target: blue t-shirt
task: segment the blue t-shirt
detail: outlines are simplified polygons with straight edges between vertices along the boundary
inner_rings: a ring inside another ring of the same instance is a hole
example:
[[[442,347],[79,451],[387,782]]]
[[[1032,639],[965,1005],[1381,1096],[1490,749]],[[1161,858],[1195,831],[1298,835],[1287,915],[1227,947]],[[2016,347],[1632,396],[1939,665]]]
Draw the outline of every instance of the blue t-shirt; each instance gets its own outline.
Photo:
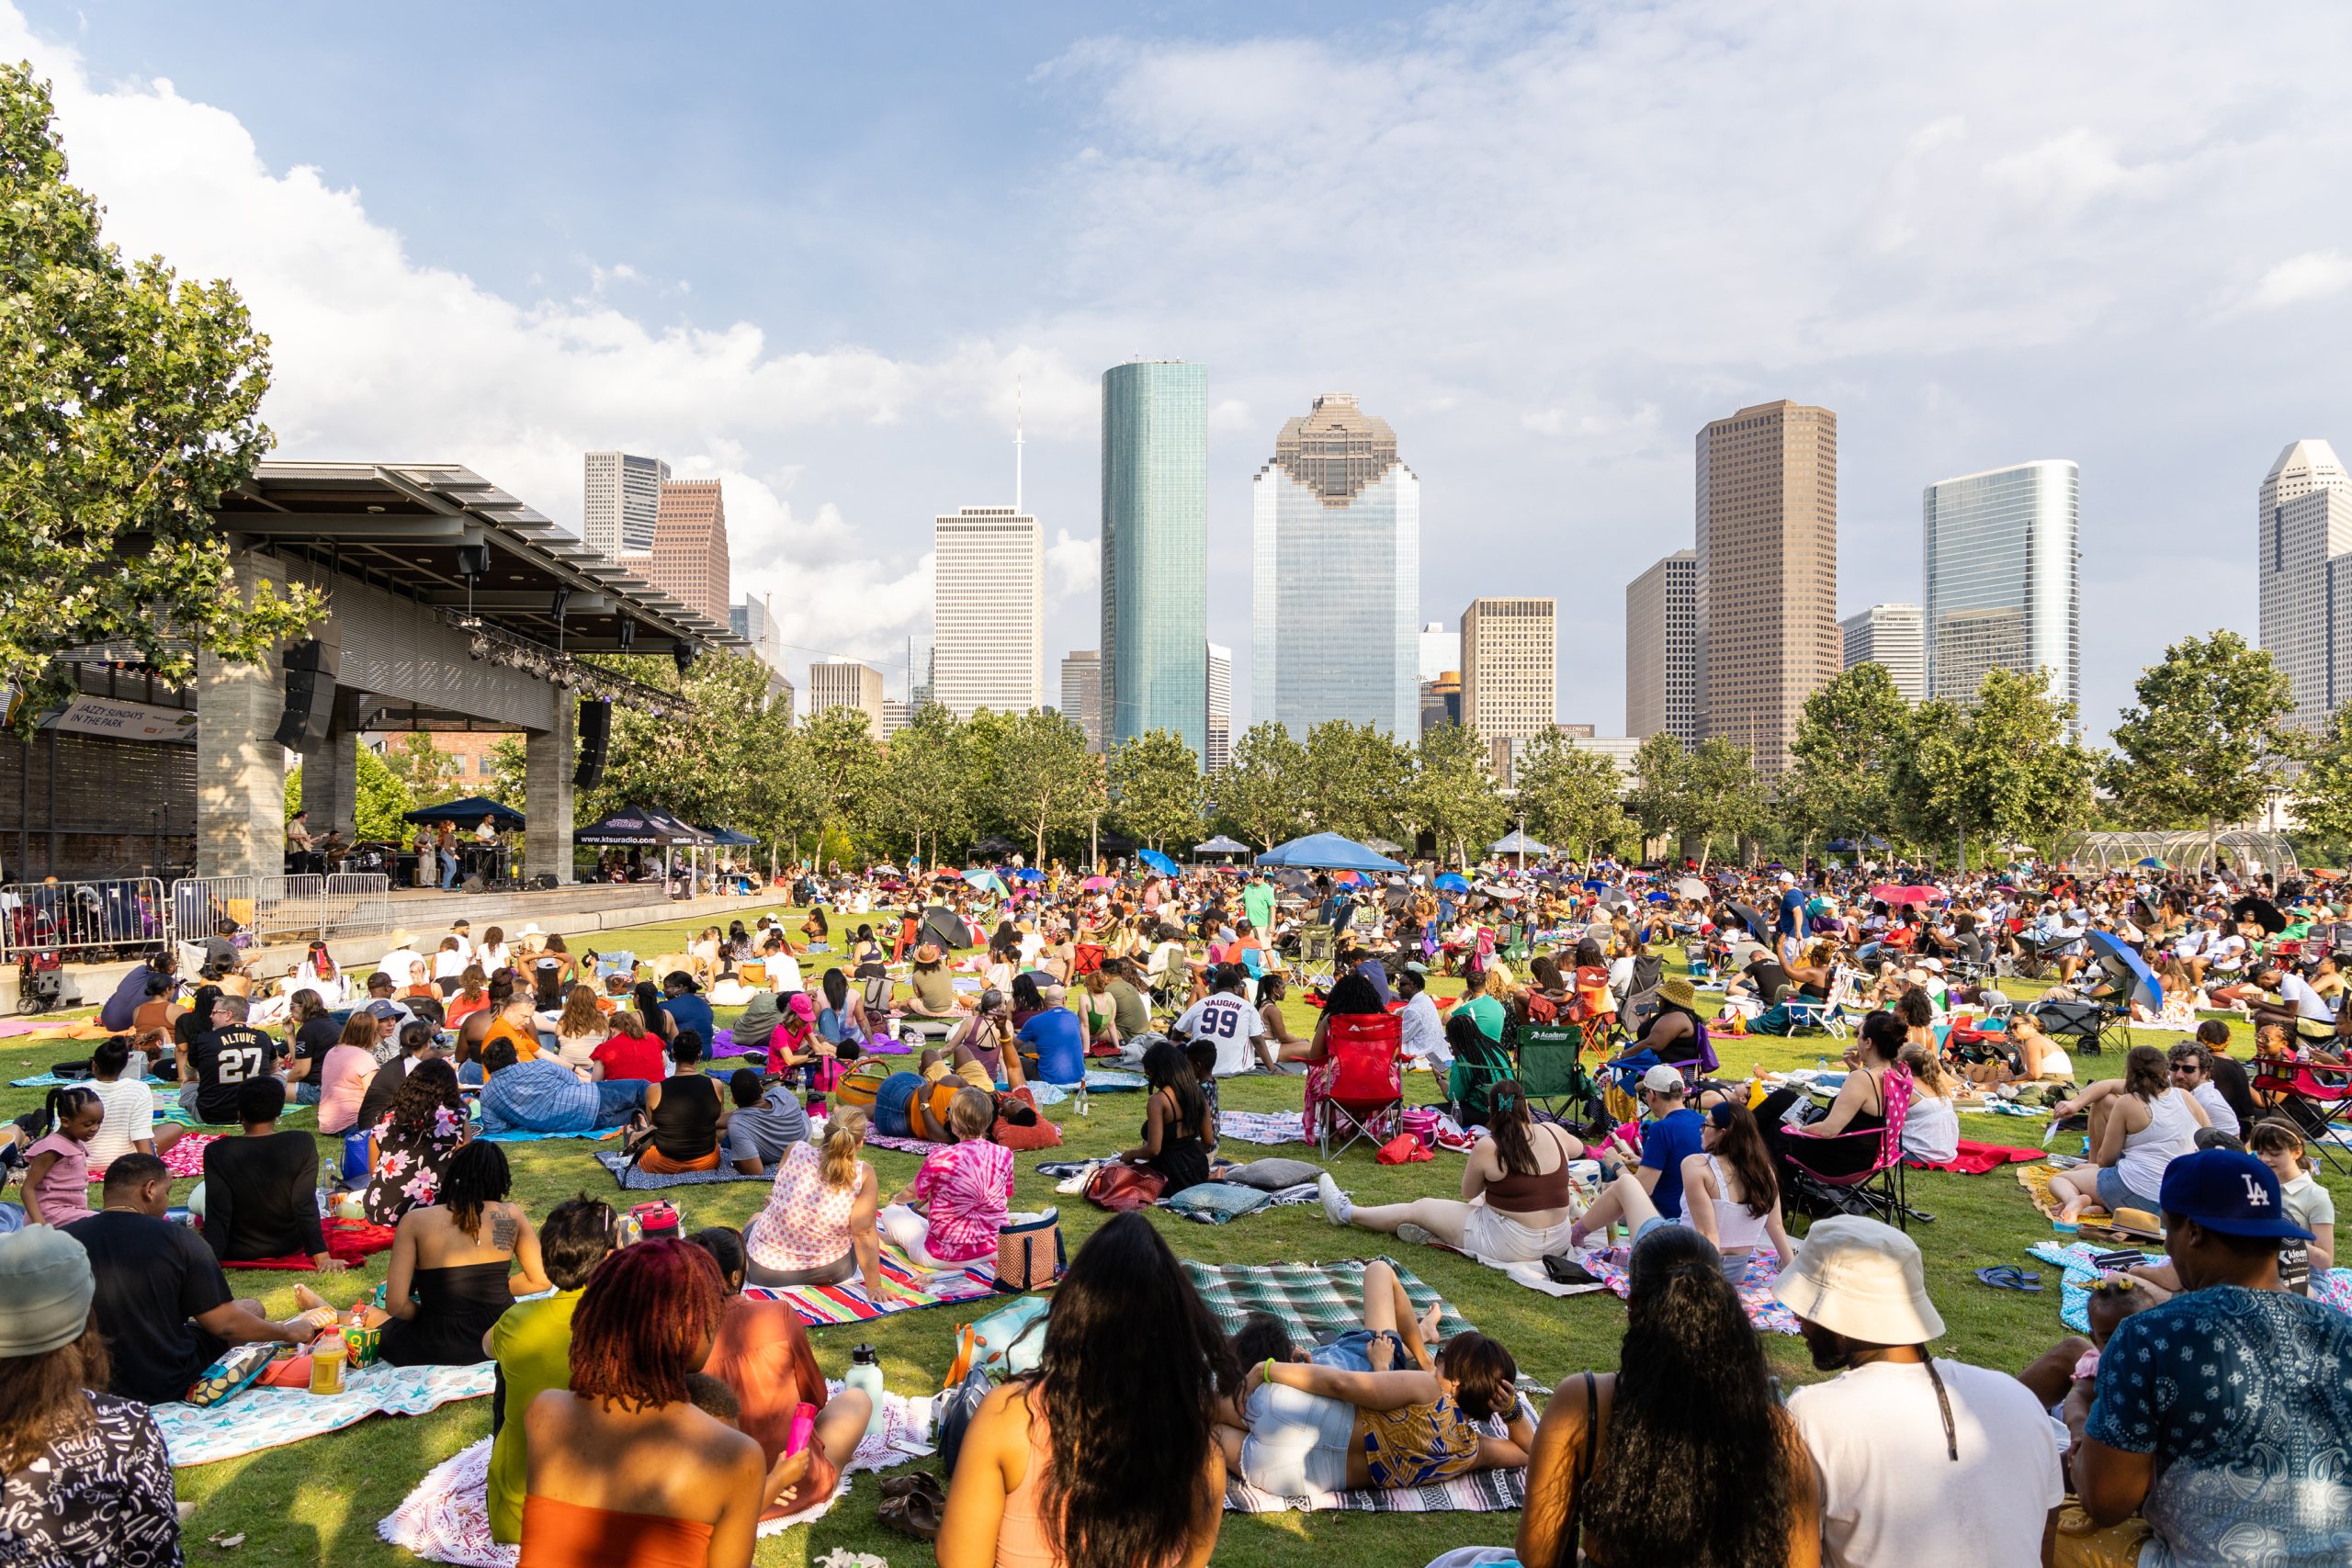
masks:
[[[715,1021],[712,1006],[700,994],[688,992],[667,999],[662,1004],[662,1010],[672,1020],[677,1031],[695,1032],[702,1041],[707,1057],[714,1043],[713,1035]]]
[[[1060,1085],[1075,1085],[1083,1079],[1086,1033],[1077,1014],[1064,1007],[1050,1007],[1032,1018],[1019,1030],[1017,1037],[1024,1053],[1035,1053],[1038,1058],[1037,1076],[1046,1082]]]
[[[2301,1568],[2352,1562],[2352,1480],[2343,1461],[2352,1450],[2352,1317],[2295,1293],[2222,1286],[2194,1292],[2124,1319],[2103,1351],[2086,1437],[2115,1450],[2155,1456],[2154,1476],[2142,1511],[2156,1534],[2140,1556],[2141,1568],[2185,1568],[2186,1564],[2237,1562]]]
[[[1643,1131],[1642,1167],[1661,1172],[1651,1196],[1660,1215],[1671,1220],[1679,1214],[1682,1205],[1682,1162],[1689,1155],[1701,1152],[1703,1120],[1700,1113],[1687,1105],[1647,1124]]]
[[[1802,933],[1806,898],[1800,887],[1790,886],[1782,889],[1779,899],[1778,930],[1781,935],[1794,937]]]

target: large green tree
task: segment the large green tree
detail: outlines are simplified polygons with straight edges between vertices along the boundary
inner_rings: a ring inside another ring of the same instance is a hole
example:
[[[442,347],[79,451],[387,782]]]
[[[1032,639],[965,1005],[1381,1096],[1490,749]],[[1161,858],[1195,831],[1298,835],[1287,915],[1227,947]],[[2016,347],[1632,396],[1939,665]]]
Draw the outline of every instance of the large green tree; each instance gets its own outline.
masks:
[[[2338,709],[2310,751],[2306,764],[2295,780],[2293,811],[2301,835],[2328,847],[2327,864],[2338,864],[2346,846],[2352,844],[2352,705]]]
[[[1209,788],[1219,819],[1243,840],[1266,850],[1297,836],[1306,829],[1303,799],[1306,749],[1281,725],[1266,721],[1250,728],[1233,748],[1227,765],[1213,775]]]
[[[315,591],[238,576],[211,512],[225,492],[250,479],[272,439],[257,415],[268,381],[267,344],[228,283],[181,283],[159,256],[129,264],[102,237],[98,204],[70,182],[47,91],[24,66],[0,66],[0,681],[25,691],[20,724],[72,693],[72,674],[51,660],[61,649],[98,641],[130,646],[173,684],[192,680],[197,648],[241,663],[268,659],[279,639],[302,634],[324,611]]]
[[[914,853],[921,857],[928,839],[932,865],[943,863],[942,840],[961,845],[971,838],[971,784],[964,728],[944,705],[926,703],[888,741],[879,798],[887,804],[882,814],[910,838]]]
[[[865,827],[883,798],[884,765],[866,714],[861,709],[837,705],[811,716],[800,732],[799,748],[812,789],[816,825],[821,833],[850,834]]]
[[[1671,733],[1657,731],[1644,739],[1637,749],[1632,770],[1632,783],[1625,798],[1625,808],[1645,838],[1679,837],[1685,832],[1689,818],[1688,804],[1690,757],[1682,742]]]
[[[632,804],[665,810],[696,827],[730,827],[757,835],[775,814],[774,792],[782,781],[791,718],[782,707],[768,704],[766,667],[749,654],[713,653],[697,660],[682,682],[666,660],[634,660],[630,669],[641,678],[662,669],[691,710],[660,714],[617,705],[613,714],[603,784],[579,808],[582,816]]]
[[[2138,704],[2125,710],[2112,735],[2117,748],[2101,776],[2129,822],[2146,828],[2203,827],[2212,835],[2222,824],[2252,819],[2305,747],[2303,738],[2287,723],[2296,705],[2291,683],[2267,651],[2249,647],[2236,633],[2222,630],[2205,639],[2190,637],[2168,648],[2163,661],[2144,671],[2135,686]]]
[[[1409,792],[1415,760],[1412,750],[1373,725],[1333,719],[1314,726],[1306,738],[1301,784],[1308,817],[1317,830],[1336,832],[1358,841],[1399,835],[1410,813]]]
[[[1501,833],[1508,813],[1491,772],[1488,748],[1474,727],[1447,723],[1426,728],[1420,738],[1408,798],[1412,820],[1431,834],[1440,858],[1468,865]]]
[[[1090,750],[1085,733],[1074,718],[1052,710],[1033,709],[1023,714],[1009,715],[995,750],[993,793],[1012,818],[1019,822],[1035,847],[1035,863],[1044,864],[1048,838],[1092,823],[1107,805],[1102,758]]]
[[[1529,743],[1515,770],[1517,804],[1537,839],[1588,860],[1597,849],[1615,849],[1630,825],[1622,800],[1625,782],[1611,757],[1578,746],[1555,723],[1538,733]]]
[[[415,807],[401,779],[370,747],[356,747],[355,801],[355,840],[408,841],[415,829],[405,821],[405,814]],[[288,771],[284,786],[285,815],[288,821],[302,804],[302,770],[299,765]],[[321,823],[320,832],[329,824]]]
[[[413,804],[412,808],[438,805],[458,797],[458,772],[457,757],[435,747],[431,735],[420,731],[403,734],[387,747],[383,761],[400,780]]]
[[[1896,757],[1911,737],[1910,710],[1884,666],[1870,661],[1845,671],[1805,700],[1792,749],[1792,766],[1780,783],[1784,817],[1830,835],[1861,841],[1872,835],[1892,839],[1897,823],[1890,775]]]
[[[2076,709],[2051,694],[2046,671],[2026,674],[1996,667],[1987,671],[1972,704],[1936,700],[1921,705],[1911,716],[1908,739],[1894,753],[1887,772],[1890,803],[1902,835],[1940,858],[1947,849],[1962,860],[1972,841],[1988,852],[2014,840],[2048,850],[2092,818],[2097,757],[2073,731]]]
[[[1182,848],[1195,840],[1203,823],[1205,792],[1197,757],[1177,733],[1156,729],[1120,743],[1107,757],[1110,820],[1118,829],[1139,843],[1162,851],[1172,843]]]
[[[1690,753],[1684,773],[1682,832],[1702,841],[1700,868],[1702,874],[1712,852],[1720,841],[1731,854],[1737,854],[1741,841],[1761,830],[1769,819],[1769,795],[1747,748],[1722,737],[1710,737]]]

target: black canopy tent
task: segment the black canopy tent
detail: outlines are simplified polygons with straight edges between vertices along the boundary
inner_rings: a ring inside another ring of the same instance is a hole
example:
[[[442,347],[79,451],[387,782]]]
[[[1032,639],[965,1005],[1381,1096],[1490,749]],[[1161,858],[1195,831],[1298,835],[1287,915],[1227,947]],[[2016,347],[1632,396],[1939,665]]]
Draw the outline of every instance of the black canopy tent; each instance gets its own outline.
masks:
[[[525,815],[506,806],[481,796],[473,796],[412,810],[404,815],[404,821],[417,824],[452,822],[460,830],[473,830],[485,819],[490,820],[494,829],[501,832],[518,830],[525,826]]]

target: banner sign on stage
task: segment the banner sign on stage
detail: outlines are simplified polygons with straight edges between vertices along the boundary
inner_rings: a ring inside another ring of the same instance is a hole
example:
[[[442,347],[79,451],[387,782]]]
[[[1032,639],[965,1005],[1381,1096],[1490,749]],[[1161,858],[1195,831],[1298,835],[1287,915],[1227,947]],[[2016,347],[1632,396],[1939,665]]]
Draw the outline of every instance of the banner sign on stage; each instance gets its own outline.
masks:
[[[141,703],[87,696],[75,697],[46,723],[46,727],[60,731],[109,736],[128,739],[193,743],[198,716],[194,711],[164,707]]]

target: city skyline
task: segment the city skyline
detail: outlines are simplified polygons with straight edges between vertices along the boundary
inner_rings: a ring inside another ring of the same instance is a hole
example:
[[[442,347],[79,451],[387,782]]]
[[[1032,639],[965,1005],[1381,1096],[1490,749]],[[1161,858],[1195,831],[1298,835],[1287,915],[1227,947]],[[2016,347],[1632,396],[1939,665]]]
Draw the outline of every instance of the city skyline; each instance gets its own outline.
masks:
[[[298,38],[239,0],[191,11],[0,5],[0,39],[52,82],[73,166],[127,254],[160,252],[188,278],[231,277],[273,343],[267,418],[286,457],[383,450],[465,462],[569,526],[579,526],[582,452],[659,453],[681,478],[724,478],[741,587],[774,593],[786,644],[897,667],[907,631],[928,622],[928,519],[1001,467],[1023,400],[1032,508],[1048,528],[1048,659],[1095,640],[1097,372],[1135,351],[1211,364],[1208,637],[1248,642],[1247,491],[1267,430],[1307,386],[1347,386],[1409,433],[1415,468],[1445,478],[1450,549],[1425,563],[1424,604],[1450,608],[1487,592],[1521,538],[1558,536],[1603,583],[1625,583],[1683,534],[1692,476],[1688,432],[1726,409],[1784,394],[1839,411],[1842,611],[1919,596],[1915,504],[1924,483],[2031,452],[2064,451],[2098,480],[2082,538],[2085,728],[2103,734],[2140,669],[2183,634],[2257,627],[2256,561],[2242,533],[2245,487],[2289,442],[2346,429],[2352,389],[2278,342],[2341,337],[2352,316],[2352,217],[2301,197],[2343,163],[2352,114],[2311,81],[2276,81],[2262,107],[2292,138],[2250,130],[2237,95],[2285,28],[2324,55],[2352,37],[2352,16],[2314,5],[2201,20],[2199,69],[2179,69],[2174,13],[1987,5],[1968,24],[1897,7],[1828,28],[1805,6],[1737,17],[1690,6],[1481,15],[1378,4],[1337,24],[1211,6],[1178,19],[1016,8],[898,38],[854,12],[825,17],[807,39],[739,6],[552,30],[530,6],[480,17],[462,52],[325,13]],[[1526,588],[1561,598],[1562,713],[1603,717],[1623,678],[1619,594],[1578,594],[1566,572]],[[404,74],[470,110],[384,139],[388,84]],[[812,51],[848,63],[787,95],[743,89],[759,65]],[[1450,213],[1448,245],[1415,243],[1375,220],[1397,206]],[[301,63],[364,42],[383,73],[357,87]],[[1735,177],[1702,151],[1731,139],[1754,152]],[[571,92],[512,93],[524,64]],[[639,222],[594,223],[623,188]],[[484,177],[486,146],[532,178]],[[1242,660],[1236,707],[1257,711]]]
[[[1133,360],[1103,370],[1101,379],[1101,702],[1104,750],[1156,729],[1177,734],[1199,758],[1205,754],[1207,724],[1206,615],[1206,367],[1182,360]]]

